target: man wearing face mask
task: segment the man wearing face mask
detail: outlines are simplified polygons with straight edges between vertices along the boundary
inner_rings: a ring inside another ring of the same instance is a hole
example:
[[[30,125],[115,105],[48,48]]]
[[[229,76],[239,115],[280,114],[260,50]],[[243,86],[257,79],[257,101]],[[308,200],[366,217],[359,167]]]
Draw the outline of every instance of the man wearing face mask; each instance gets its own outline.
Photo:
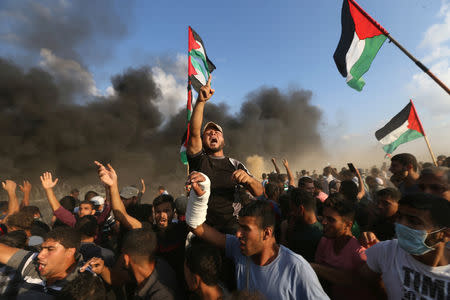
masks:
[[[449,299],[450,295],[450,250],[447,244],[450,239],[450,202],[435,195],[418,193],[405,196],[399,202],[399,215],[395,226],[397,239],[380,242],[366,250],[367,263],[361,270],[362,275],[373,282],[380,279],[381,275],[387,295],[389,299]]]

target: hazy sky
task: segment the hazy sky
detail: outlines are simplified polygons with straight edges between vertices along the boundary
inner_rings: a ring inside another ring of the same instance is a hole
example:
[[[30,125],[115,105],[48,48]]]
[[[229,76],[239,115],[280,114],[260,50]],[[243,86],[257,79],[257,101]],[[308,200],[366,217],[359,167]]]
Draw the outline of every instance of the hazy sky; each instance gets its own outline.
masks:
[[[73,8],[71,1],[56,1],[4,1],[0,6],[0,54],[26,66],[37,65],[50,68],[62,60],[71,60],[75,69],[86,79],[87,89],[90,93],[105,94],[110,92],[110,77],[129,67],[148,64],[152,66],[155,79],[168,101],[161,104],[161,111],[169,115],[185,104],[187,28],[190,24],[203,39],[208,55],[217,67],[213,74],[212,86],[217,90],[212,101],[224,102],[237,111],[248,93],[262,86],[275,87],[286,90],[296,88],[311,90],[313,94],[312,103],[323,111],[321,130],[324,143],[330,155],[329,162],[355,161],[360,164],[382,161],[384,154],[373,133],[404,107],[412,97],[436,154],[450,154],[450,97],[392,44],[385,42],[365,77],[366,85],[361,93],[348,87],[336,68],[332,57],[341,33],[340,20],[342,1],[319,0],[315,1],[213,1],[205,2],[157,0],[151,1],[101,1],[103,5],[112,5],[118,17],[101,19],[93,25],[101,28],[105,21],[115,23],[105,29],[93,30],[92,37],[81,42],[73,41],[73,52],[63,48],[53,48],[43,40],[38,43],[39,47],[26,47],[20,41],[24,26],[33,26],[25,10],[34,9],[44,18],[64,16]],[[446,0],[380,0],[376,1],[360,0],[359,4],[450,87],[450,2]],[[396,152],[412,152],[422,160],[429,160],[425,144],[421,139],[399,147]],[[82,8],[88,16],[91,12],[91,0]],[[74,24],[73,34],[77,33],[78,24]],[[102,8],[97,5],[94,9],[101,12]],[[47,35],[53,35],[50,26]],[[108,28],[114,28],[115,32],[109,32]]]

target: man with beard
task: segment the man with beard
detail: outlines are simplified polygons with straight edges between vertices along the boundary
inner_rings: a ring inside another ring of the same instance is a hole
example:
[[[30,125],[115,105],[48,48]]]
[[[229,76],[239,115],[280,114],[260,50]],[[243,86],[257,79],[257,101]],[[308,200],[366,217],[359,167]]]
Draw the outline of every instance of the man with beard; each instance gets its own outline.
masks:
[[[82,265],[79,259],[78,253],[80,246],[80,235],[73,228],[65,227],[57,227],[48,233],[39,253],[35,253],[28,251],[4,245],[0,243],[0,263],[4,264],[17,270],[20,277],[20,281],[18,285],[17,299],[54,299],[65,284],[76,277],[79,269]]]
[[[239,199],[238,195],[241,186],[245,187],[253,196],[259,196],[263,194],[263,187],[261,183],[250,175],[243,164],[236,160],[225,156],[223,150],[225,143],[222,127],[213,122],[208,122],[201,132],[201,127],[203,120],[203,113],[205,104],[215,92],[211,87],[211,76],[207,83],[200,89],[195,107],[192,116],[190,125],[191,130],[187,148],[188,161],[190,170],[205,173],[210,179],[212,184],[211,189],[211,195],[207,215],[207,223],[222,232],[229,233],[234,233],[237,228],[237,217],[240,207]]]

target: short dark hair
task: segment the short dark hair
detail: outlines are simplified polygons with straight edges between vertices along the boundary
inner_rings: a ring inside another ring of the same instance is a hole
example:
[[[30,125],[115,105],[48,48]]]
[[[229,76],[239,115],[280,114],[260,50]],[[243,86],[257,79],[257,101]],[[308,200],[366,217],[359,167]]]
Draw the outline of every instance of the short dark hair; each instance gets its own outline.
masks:
[[[298,188],[296,188],[291,191],[290,195],[292,204],[293,204],[297,207],[302,206],[308,211],[315,211],[316,209],[316,200],[314,196],[310,193],[305,191]]]
[[[298,181],[298,186],[299,188],[306,187],[304,186],[308,183],[314,183],[313,179],[309,177],[305,176],[306,177],[301,177]]]
[[[282,192],[280,187],[277,183],[273,182],[269,182],[265,184],[264,189],[268,199],[271,200],[278,202],[280,194]]]
[[[415,156],[409,153],[403,153],[395,155],[391,158],[391,162],[396,161],[403,165],[404,166],[411,164],[414,171],[417,171],[418,167],[418,164],[416,159]]]
[[[95,207],[95,205],[92,201],[88,200],[84,200],[80,202],[80,207],[82,203],[83,204],[87,204],[91,206],[93,210]]]
[[[219,249],[209,244],[202,241],[197,238],[191,239],[191,245],[186,249],[185,256],[186,265],[191,272],[195,274],[199,275],[203,282],[209,286],[213,286],[219,283],[222,266],[222,258]]]
[[[67,300],[101,300],[106,299],[106,290],[104,285],[101,279],[88,271],[78,273],[78,274],[74,279],[70,281],[66,284],[58,295],[56,299]]]
[[[31,213],[33,215],[37,214],[41,214],[40,209],[36,206],[25,206],[21,208],[20,211],[23,211]]]
[[[27,245],[27,241],[28,239],[27,235],[24,231],[20,230],[15,230],[17,231],[8,232],[8,233],[1,236],[0,237],[0,243],[4,244],[11,247],[24,249]]]
[[[146,228],[141,228],[137,229],[134,229],[128,232],[125,237],[122,247],[122,252],[137,260],[145,259],[150,261],[154,259],[154,256],[157,244],[156,236],[154,232],[150,229]]]
[[[79,193],[79,190],[77,188],[73,188],[70,192],[71,194],[75,193]]]
[[[165,190],[165,187],[161,185],[158,187],[158,190]]]
[[[20,230],[29,230],[32,228],[32,224],[34,219],[34,215],[32,213],[24,211],[19,211],[7,217],[6,224],[9,227],[14,227]]]
[[[388,197],[392,199],[394,201],[398,203],[401,197],[401,194],[399,190],[395,188],[389,187],[378,191],[376,194],[376,197]]]
[[[173,210],[174,208],[175,210],[174,200],[172,196],[168,194],[162,194],[158,196],[153,200],[153,207],[155,208],[160,205],[164,203],[170,203]]]
[[[417,193],[415,194],[409,194],[402,197],[399,202],[400,206],[406,205],[412,207],[416,209],[429,211],[432,219],[435,224],[440,227],[450,227],[450,202],[444,198],[432,194],[424,193]]]
[[[76,200],[74,197],[70,196],[65,196],[59,201],[61,206],[63,206],[63,207],[71,212],[73,212],[76,204]]]
[[[175,206],[177,214],[178,215],[185,215],[186,213],[187,205],[188,201],[188,197],[184,196],[181,196],[176,199],[175,200]]]
[[[353,202],[348,200],[343,194],[339,193],[333,193],[329,195],[329,197],[325,200],[324,205],[324,209],[327,208],[331,209],[336,212],[341,216],[351,221],[354,221],[355,214],[356,210],[356,206]]]
[[[50,230],[50,227],[45,223],[41,221],[34,219],[36,220],[33,220],[32,226],[30,230],[31,235],[45,237]]]
[[[75,229],[79,231],[79,233],[83,236],[90,237],[94,237],[96,236],[98,227],[97,220],[94,215],[87,215],[78,219],[75,226]]]
[[[239,213],[239,217],[257,217],[260,229],[264,229],[268,227],[275,228],[275,223],[276,221],[274,212],[271,205],[270,205],[269,201],[263,200],[256,200],[245,206],[241,209]]]
[[[91,191],[86,192],[84,197],[84,201],[88,201],[95,196],[98,196],[98,193],[96,192],[91,190]]]
[[[58,242],[66,248],[74,248],[76,249],[76,253],[78,253],[80,246],[81,241],[81,237],[79,232],[73,228],[69,227],[59,226],[53,229],[49,232],[45,238],[46,241],[51,239]]]
[[[267,174],[266,173],[262,173],[262,178],[265,179],[267,178]]]
[[[318,190],[323,190],[323,188],[322,183],[318,180],[314,180],[314,188]]]
[[[351,180],[346,180],[342,181],[340,186],[339,193],[345,196],[346,199],[355,203],[359,200],[357,198],[358,192],[358,188],[356,184],[356,183]]]

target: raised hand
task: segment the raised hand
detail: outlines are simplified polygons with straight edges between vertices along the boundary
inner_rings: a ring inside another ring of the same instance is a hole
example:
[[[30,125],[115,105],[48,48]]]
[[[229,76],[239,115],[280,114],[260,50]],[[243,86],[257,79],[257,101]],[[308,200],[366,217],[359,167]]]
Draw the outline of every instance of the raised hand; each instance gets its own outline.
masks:
[[[53,182],[52,175],[50,172],[44,172],[42,176],[40,176],[40,178],[42,185],[44,189],[52,189],[57,183],[59,179],[57,177]]]
[[[117,183],[117,175],[115,171],[111,165],[109,163],[106,168],[104,165],[97,161],[93,162],[97,165],[98,169],[98,174],[101,181],[108,186],[112,186]]]
[[[288,168],[289,167],[287,159],[282,159],[282,162],[285,168]]]
[[[211,88],[211,75],[210,75],[206,84],[200,88],[197,101],[204,102],[208,101],[212,96],[214,94],[215,90]]]
[[[197,183],[206,181],[206,179],[201,173],[194,171],[189,174],[188,179],[186,183],[187,185],[191,185],[192,189],[194,189],[194,190],[197,195],[197,196],[201,196],[206,193],[205,192],[200,186],[200,185]]]
[[[23,185],[19,185],[19,188],[24,194],[29,193],[31,192],[32,186],[30,182],[26,180],[24,180],[23,183]]]
[[[143,178],[140,179],[142,188],[141,191],[141,193],[144,194],[146,190],[146,186]]]
[[[10,180],[5,180],[2,184],[3,189],[9,193],[15,193],[17,185],[14,181]]]

